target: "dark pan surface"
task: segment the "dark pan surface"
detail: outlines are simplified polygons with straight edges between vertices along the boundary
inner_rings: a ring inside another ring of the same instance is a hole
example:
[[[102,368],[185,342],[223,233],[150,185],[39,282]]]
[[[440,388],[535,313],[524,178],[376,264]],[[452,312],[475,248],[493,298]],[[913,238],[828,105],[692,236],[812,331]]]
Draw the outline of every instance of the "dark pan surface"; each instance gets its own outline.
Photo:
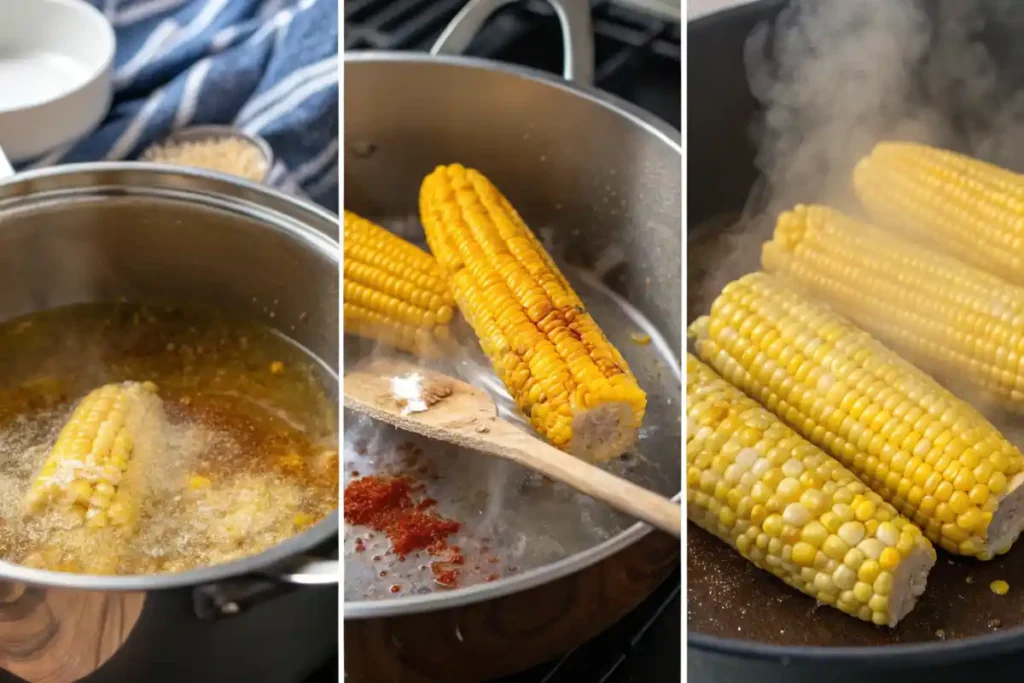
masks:
[[[687,553],[688,628],[691,634],[731,639],[735,644],[752,643],[791,646],[859,646],[934,643],[1018,630],[1024,642],[1024,542],[1005,556],[985,563],[940,552],[925,595],[897,629],[889,630],[867,625],[833,608],[821,606],[740,557],[735,551],[690,523]],[[723,13],[689,26],[689,146],[687,322],[706,312],[723,286],[741,274],[759,269],[761,243],[770,236],[773,221],[762,218],[740,220],[741,215],[759,216],[768,203],[754,190],[759,184],[752,136],[757,133],[758,105],[747,84],[741,56],[745,39],[760,22],[773,19],[781,3],[771,1]],[[1012,149],[1024,136],[998,146],[999,154],[984,154],[967,137],[950,139],[949,144],[1020,170],[1023,157]],[[796,191],[796,198],[786,197],[781,202],[825,200],[815,186],[786,187]],[[1008,53],[990,50],[1003,72],[1024,73]],[[1011,434],[1002,418],[990,416],[1018,446],[1024,445],[1024,431],[1018,423]],[[1009,595],[994,595],[988,585],[997,579],[1010,583]],[[952,122],[957,117],[936,104],[934,112]]]
[[[986,563],[941,552],[919,604],[896,629],[878,628],[821,605],[747,562],[733,549],[691,524],[688,529],[688,625],[691,634],[728,639],[742,650],[744,644],[827,647],[938,643],[1017,630],[1024,642],[1024,541],[1005,556]],[[725,283],[759,268],[760,244],[770,236],[773,220],[764,218],[764,210],[799,201],[842,201],[822,194],[827,182],[809,175],[807,183],[790,184],[766,198],[764,180],[759,178],[756,140],[761,111],[749,87],[743,57],[748,36],[762,22],[774,23],[784,2],[760,2],[689,23],[688,32],[688,322],[705,313]],[[948,84],[963,51],[945,49],[936,54],[924,53],[919,64],[921,104],[949,135],[936,141],[1021,171],[1024,159],[1017,127],[996,130],[998,124],[984,118],[1010,93],[1019,92],[1024,73],[1020,40],[1005,40],[1004,28],[1024,28],[1024,8],[999,2],[933,0],[920,3],[934,21],[954,10],[980,17],[982,10],[998,12],[1003,21],[978,23],[984,29],[970,38],[991,58],[991,108],[970,100],[965,88],[934,88],[934,83]],[[1024,431],[1018,423],[1010,435],[1001,417],[990,416],[1019,447],[1024,445]],[[999,579],[1009,582],[1011,592],[1001,597],[990,591],[990,582]],[[828,168],[842,186],[848,183],[845,169]],[[797,657],[814,652],[788,649],[777,653]],[[820,118],[797,116],[797,120],[820,123]],[[997,141],[994,146],[978,145],[981,138]],[[842,99],[842,83],[835,84],[837,98]],[[826,40],[829,50],[837,49],[836,40]],[[822,8],[833,0],[814,0]],[[828,59],[828,53],[818,53],[815,59]],[[715,645],[730,648],[726,640]]]

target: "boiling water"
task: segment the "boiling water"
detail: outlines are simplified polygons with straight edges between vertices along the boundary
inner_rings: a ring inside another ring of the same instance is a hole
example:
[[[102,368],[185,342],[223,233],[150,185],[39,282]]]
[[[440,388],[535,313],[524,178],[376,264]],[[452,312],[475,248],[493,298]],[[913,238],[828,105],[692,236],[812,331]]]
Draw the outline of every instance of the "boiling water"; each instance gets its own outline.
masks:
[[[0,555],[10,561],[73,571],[140,573],[179,571],[259,553],[311,525],[338,507],[336,379],[310,354],[269,328],[209,313],[148,306],[114,304],[73,306],[23,317],[0,325],[0,550]],[[61,528],[58,513],[26,518],[22,500],[77,401],[95,387],[114,382],[147,380],[156,383],[167,421],[157,444],[150,444],[145,462],[130,464],[140,469],[141,508],[134,532],[126,535],[112,529]],[[100,571],[95,558],[110,560]]]

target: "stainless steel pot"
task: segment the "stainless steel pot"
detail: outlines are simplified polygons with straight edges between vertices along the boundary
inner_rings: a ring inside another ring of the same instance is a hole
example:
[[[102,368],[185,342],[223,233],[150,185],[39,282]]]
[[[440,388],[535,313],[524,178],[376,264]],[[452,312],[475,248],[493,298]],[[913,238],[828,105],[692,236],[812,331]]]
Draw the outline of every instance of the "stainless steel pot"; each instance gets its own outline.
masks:
[[[679,362],[681,355],[681,152],[678,132],[645,112],[589,86],[593,71],[593,51],[588,2],[553,2],[565,37],[565,80],[520,67],[450,55],[463,49],[487,16],[507,0],[472,1],[436,43],[431,54],[356,52],[345,57],[345,207],[396,228],[415,224],[419,183],[437,164],[458,162],[482,170],[500,187],[535,230],[551,242],[555,255],[595,276],[596,284],[571,276],[587,306],[624,353],[639,357],[628,330],[640,318],[662,335],[657,361],[628,359],[652,399],[647,422],[655,432],[641,447],[643,465],[624,474],[669,496],[680,489]],[[604,522],[607,536],[584,547],[577,536],[586,526],[517,509],[524,528],[548,530],[559,547],[572,549],[517,575],[452,591],[368,600],[372,577],[355,554],[346,564],[346,674],[351,681],[481,681],[520,670],[564,652],[585,641],[632,609],[669,574],[678,559],[678,542],[630,521]],[[487,477],[474,467],[482,457],[446,452],[444,477],[455,494]],[[578,509],[544,500],[567,517],[579,517]],[[354,417],[346,414],[346,440]],[[537,540],[524,531],[527,545]]]
[[[338,224],[335,216],[267,189],[213,174],[137,164],[115,163],[70,166],[20,175],[0,185],[0,320],[71,303],[129,300],[151,300],[224,309],[268,324],[305,346],[336,372],[338,353]],[[34,570],[0,561],[0,667],[31,681],[298,681],[333,655],[337,641],[337,561],[330,558],[339,526],[336,512],[307,531],[257,556],[226,564],[175,574],[148,576],[89,576]]]

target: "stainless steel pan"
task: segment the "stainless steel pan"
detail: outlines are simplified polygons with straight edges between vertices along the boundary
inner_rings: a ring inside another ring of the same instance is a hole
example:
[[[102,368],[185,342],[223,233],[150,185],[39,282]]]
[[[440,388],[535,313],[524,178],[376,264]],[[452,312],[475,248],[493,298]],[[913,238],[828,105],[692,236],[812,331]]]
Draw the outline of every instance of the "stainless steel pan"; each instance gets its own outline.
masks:
[[[220,308],[267,323],[302,344],[335,371],[338,354],[338,230],[335,216],[266,189],[212,174],[137,164],[80,164],[16,176],[0,185],[0,319],[73,303],[127,300],[153,300]],[[0,667],[30,681],[44,681],[299,681],[331,656],[337,643],[337,562],[329,558],[338,527],[337,512],[305,532],[260,555],[226,564],[181,573],[151,576],[89,576],[42,571],[0,562]]]
[[[477,1],[467,6],[429,54],[352,52],[345,59],[345,206],[417,241],[423,238],[416,218],[419,183],[437,164],[457,162],[480,169],[499,186],[562,263],[587,306],[630,363],[650,398],[638,453],[614,466],[627,477],[670,497],[680,490],[681,224],[680,149],[678,133],[650,115],[591,87],[593,55],[588,2],[553,2],[566,40],[564,80],[515,66],[457,56],[489,13],[507,2]],[[572,648],[617,620],[647,595],[671,570],[678,558],[678,543],[596,504],[485,457],[417,442],[439,479],[428,483],[428,495],[439,500],[440,511],[462,521],[467,532],[457,540],[466,552],[480,550],[481,537],[499,560],[499,580],[487,582],[467,568],[468,584],[455,590],[436,590],[420,562],[391,562],[376,548],[355,553],[351,537],[345,546],[346,673],[352,681],[478,681],[519,670]],[[409,438],[346,414],[346,464],[362,473],[391,466],[394,445]],[[365,344],[346,341],[345,363],[368,351]],[[630,342],[631,332],[648,331],[655,341],[647,347]],[[476,378],[500,397],[502,390],[483,375]]]

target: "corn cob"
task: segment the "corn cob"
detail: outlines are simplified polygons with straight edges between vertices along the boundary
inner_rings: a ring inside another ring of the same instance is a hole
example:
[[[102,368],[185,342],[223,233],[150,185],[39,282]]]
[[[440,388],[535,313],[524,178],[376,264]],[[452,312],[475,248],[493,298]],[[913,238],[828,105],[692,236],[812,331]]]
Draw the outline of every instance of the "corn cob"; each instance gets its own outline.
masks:
[[[495,370],[535,429],[556,446],[587,460],[603,461],[621,454],[633,444],[645,411],[646,397],[619,351],[611,345],[549,255],[505,197],[480,173],[458,165],[440,166],[424,180],[420,194],[420,213],[430,247],[446,273],[460,310],[475,331]]]
[[[909,357],[919,360],[927,369],[962,377],[1010,407],[1024,407],[1024,289],[942,254],[916,246],[824,206],[800,206],[778,217],[773,240],[764,244],[761,264],[766,271],[786,276],[793,283]]]
[[[344,216],[343,312],[345,332],[380,341],[419,356],[437,356],[450,336],[449,327],[454,311],[454,302],[439,266],[429,254],[373,223],[346,210]]]
[[[689,520],[733,546],[756,566],[771,572],[796,589],[846,613],[875,624],[893,626],[909,612],[925,588],[927,576],[937,557],[923,533],[837,462],[791,430],[777,418],[717,375],[689,353],[687,359],[687,508]]]
[[[155,442],[162,408],[153,383],[129,383],[107,385],[93,391],[83,398],[62,430],[48,457],[25,497],[26,510],[32,516],[55,510],[65,516],[72,525],[93,528],[112,527],[131,533],[137,516],[138,480],[138,451]]]
[[[886,142],[877,145],[869,156],[859,162],[854,173],[854,185],[857,196],[879,222],[900,229],[910,236],[922,238],[954,256],[1018,284],[1024,283],[1024,176],[953,152],[910,143]]]
[[[1024,525],[1024,458],[986,419],[928,376],[825,307],[806,301],[775,276],[756,272],[728,285],[712,306],[711,314],[690,326],[698,354],[728,380],[777,414],[804,437],[838,459],[888,502],[923,529],[928,538],[950,552],[988,559],[1009,549]]]

